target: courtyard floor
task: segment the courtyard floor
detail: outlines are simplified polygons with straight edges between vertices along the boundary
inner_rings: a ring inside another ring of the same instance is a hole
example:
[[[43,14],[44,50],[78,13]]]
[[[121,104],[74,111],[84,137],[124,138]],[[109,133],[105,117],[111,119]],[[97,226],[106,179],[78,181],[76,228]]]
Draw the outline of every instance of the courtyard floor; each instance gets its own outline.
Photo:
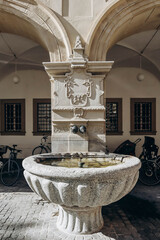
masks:
[[[23,240],[60,240],[58,239],[72,240],[72,236],[64,237],[63,233],[57,237],[56,232],[55,223],[58,211],[57,206],[44,201],[29,189],[23,177],[22,176],[18,183],[12,187],[6,187],[0,184],[0,240]],[[131,193],[119,201],[108,206],[103,207],[104,227],[102,230],[103,234],[109,237],[108,239],[117,240],[160,240],[160,185],[152,187],[148,187],[138,183]],[[97,240],[101,240],[101,234],[95,236]],[[87,240],[92,240],[91,235]]]

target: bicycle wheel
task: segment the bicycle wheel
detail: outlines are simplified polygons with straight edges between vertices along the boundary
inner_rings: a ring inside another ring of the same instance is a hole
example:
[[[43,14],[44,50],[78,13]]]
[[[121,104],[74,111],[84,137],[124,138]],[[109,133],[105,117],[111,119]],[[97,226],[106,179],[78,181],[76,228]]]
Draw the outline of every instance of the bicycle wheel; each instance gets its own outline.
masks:
[[[38,146],[34,148],[32,152],[32,155],[35,155],[44,153],[48,153],[48,150],[43,146]]]
[[[16,161],[12,160],[8,161],[3,165],[3,166],[1,170],[1,181],[4,185],[9,186],[13,186],[11,185],[15,184],[19,177],[20,173],[20,169]]]
[[[160,156],[157,156],[156,167],[156,172],[155,172],[157,179],[160,179]]]
[[[142,165],[140,170],[139,177],[140,182],[141,182],[146,185],[151,186],[158,184],[160,181],[160,167],[157,163],[152,160],[147,160],[149,161],[142,161]]]

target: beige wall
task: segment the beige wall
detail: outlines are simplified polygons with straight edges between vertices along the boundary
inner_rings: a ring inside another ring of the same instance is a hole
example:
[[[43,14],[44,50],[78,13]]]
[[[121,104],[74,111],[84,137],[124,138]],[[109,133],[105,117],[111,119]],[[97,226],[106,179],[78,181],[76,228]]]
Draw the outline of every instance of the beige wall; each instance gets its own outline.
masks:
[[[123,122],[123,135],[113,136],[107,136],[107,145],[110,151],[113,151],[119,144],[128,139],[131,141],[135,141],[139,136],[142,140],[137,146],[137,155],[139,155],[142,149],[141,147],[144,141],[144,135],[130,135],[130,98],[156,98],[156,126],[157,134],[153,136],[156,140],[156,144],[160,147],[160,124],[159,126],[160,118],[160,94],[159,96],[160,88],[160,81],[155,76],[148,72],[143,70],[144,76],[145,74],[145,79],[141,82],[137,81],[136,77],[139,72],[139,69],[133,68],[119,68],[115,69],[112,69],[106,80],[106,88],[105,97],[112,98],[122,98],[122,108],[123,116],[122,114]]]
[[[45,71],[37,71],[34,70],[30,71],[21,71],[17,73],[20,77],[20,81],[18,84],[14,84],[12,80],[13,74],[9,75],[6,77],[0,80],[0,99],[13,99],[24,98],[25,100],[25,118],[26,134],[23,136],[4,136],[0,135],[0,144],[4,145],[8,145],[10,146],[13,144],[17,144],[19,149],[22,149],[23,153],[23,154],[19,155],[19,157],[24,157],[30,155],[34,146],[38,145],[40,141],[41,137],[39,136],[33,136],[32,132],[33,130],[33,98],[50,98],[50,83],[49,78]]]
[[[158,123],[160,122],[160,98],[159,94],[160,90],[160,83],[158,79],[148,72],[143,70],[145,77],[144,81],[141,82],[137,81],[136,77],[139,72],[139,70],[135,68],[118,68],[112,70],[107,77],[105,81],[106,85],[105,90],[105,97],[112,98],[123,98],[123,135],[119,136],[107,136],[107,145],[110,151],[113,151],[119,144],[128,139],[134,141],[139,137],[143,140],[138,144],[137,149],[137,155],[139,155],[144,140],[144,136],[130,135],[130,98],[138,97],[145,98],[156,98],[156,110],[157,134],[154,136],[156,140],[156,144],[160,147],[160,127]],[[23,150],[21,157],[25,157],[31,154],[32,148],[40,143],[41,136],[33,136],[32,132],[33,130],[33,111],[32,98],[50,98],[50,83],[47,74],[43,71],[31,71],[24,71],[18,72],[21,80],[18,84],[14,84],[12,80],[12,74],[5,78],[0,81],[0,93],[1,99],[25,98],[26,104],[26,136],[0,136],[0,144],[4,144],[8,145],[17,144],[19,148]]]

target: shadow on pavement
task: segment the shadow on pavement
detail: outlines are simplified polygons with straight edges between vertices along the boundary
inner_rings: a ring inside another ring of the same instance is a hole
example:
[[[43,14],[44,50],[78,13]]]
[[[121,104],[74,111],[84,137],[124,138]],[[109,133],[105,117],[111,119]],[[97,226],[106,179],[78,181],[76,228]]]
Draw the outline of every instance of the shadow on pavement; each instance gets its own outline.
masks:
[[[23,173],[21,173],[20,177],[16,183],[12,186],[9,187],[5,186],[1,183],[0,184],[0,193],[11,192],[32,192],[32,191],[29,187],[23,175]]]
[[[131,195],[127,195],[119,201],[108,206],[104,206],[102,211],[104,218],[105,222],[104,231],[109,236],[117,240],[125,239],[130,240],[130,239],[141,240],[149,240],[153,239],[156,240],[160,239],[160,231],[159,227],[160,223],[160,209],[156,202],[151,202]]]

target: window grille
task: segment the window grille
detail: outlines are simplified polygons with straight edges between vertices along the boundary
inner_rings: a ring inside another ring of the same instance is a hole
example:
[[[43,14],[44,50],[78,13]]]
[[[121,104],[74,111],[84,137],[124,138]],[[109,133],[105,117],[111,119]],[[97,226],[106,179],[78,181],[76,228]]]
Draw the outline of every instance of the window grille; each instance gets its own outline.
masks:
[[[37,130],[40,132],[51,131],[51,104],[49,103],[38,103],[37,106],[37,120],[38,118],[37,125]]]
[[[22,130],[21,119],[21,104],[19,103],[5,103],[5,131],[8,132],[18,132]]]
[[[36,135],[45,135],[43,134],[50,135],[51,133],[51,99],[47,98],[48,99],[43,99],[44,98],[40,99],[33,99],[33,134]]]
[[[118,130],[118,103],[117,103],[109,102],[111,103],[106,103],[106,130],[109,132],[117,132]]]
[[[25,99],[3,99],[1,100],[0,101],[1,119],[1,134],[4,135],[25,135]]]
[[[122,134],[122,99],[116,98],[107,98],[106,101],[106,134],[118,134],[118,135]]]
[[[134,113],[135,117],[134,115],[135,120],[134,121],[134,125],[135,131],[140,131],[144,132],[148,131],[152,131],[152,103],[148,102],[150,103],[145,102],[147,103],[135,103],[134,105],[134,109],[135,115]]]
[[[135,99],[131,99],[131,134],[155,134],[156,132],[156,99],[149,98],[139,99],[133,98]]]

